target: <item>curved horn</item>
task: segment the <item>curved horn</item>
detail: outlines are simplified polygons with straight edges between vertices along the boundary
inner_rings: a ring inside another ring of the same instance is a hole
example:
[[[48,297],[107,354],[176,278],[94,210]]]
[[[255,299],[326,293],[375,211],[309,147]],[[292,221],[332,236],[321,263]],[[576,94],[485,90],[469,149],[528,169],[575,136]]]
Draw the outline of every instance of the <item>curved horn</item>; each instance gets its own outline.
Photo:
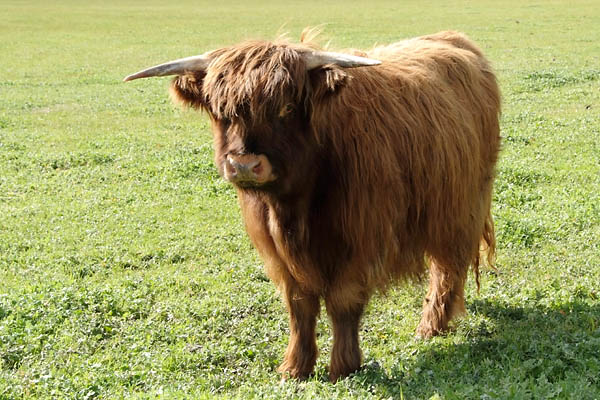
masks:
[[[365,66],[381,65],[381,61],[363,57],[340,53],[314,51],[316,52],[309,52],[304,54],[305,61],[307,65],[307,69],[311,70],[329,64],[334,64],[344,68],[351,68]]]
[[[148,68],[123,78],[125,82],[137,79],[157,76],[180,75],[190,72],[206,70],[211,60],[207,55],[208,53],[204,54],[175,60]]]

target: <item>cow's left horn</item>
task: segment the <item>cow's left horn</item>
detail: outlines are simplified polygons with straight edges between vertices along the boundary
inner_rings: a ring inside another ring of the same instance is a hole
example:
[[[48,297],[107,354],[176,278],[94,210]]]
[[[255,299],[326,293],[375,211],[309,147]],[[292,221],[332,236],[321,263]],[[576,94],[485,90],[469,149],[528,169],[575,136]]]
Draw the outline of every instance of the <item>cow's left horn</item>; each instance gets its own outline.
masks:
[[[328,64],[334,64],[344,68],[350,68],[366,66],[372,66],[381,64],[381,61],[373,59],[341,53],[329,52],[320,52],[317,51],[313,52],[309,52],[304,55],[308,70],[310,70],[321,67]]]
[[[134,74],[128,76],[124,78],[125,82],[137,79],[158,76],[181,75],[191,72],[206,70],[211,60],[206,53],[202,55],[194,56],[175,60],[145,69]]]

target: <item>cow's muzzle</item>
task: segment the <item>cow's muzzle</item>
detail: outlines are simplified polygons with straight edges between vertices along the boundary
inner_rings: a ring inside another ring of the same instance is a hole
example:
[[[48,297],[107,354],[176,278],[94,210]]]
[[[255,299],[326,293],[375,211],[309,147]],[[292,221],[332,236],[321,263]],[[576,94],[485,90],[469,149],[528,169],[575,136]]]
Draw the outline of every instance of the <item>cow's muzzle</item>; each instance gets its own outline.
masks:
[[[260,186],[275,180],[276,176],[273,172],[272,167],[267,157],[262,154],[258,155],[252,154],[234,155],[228,154],[224,164],[224,177],[230,182],[243,187],[247,187]]]

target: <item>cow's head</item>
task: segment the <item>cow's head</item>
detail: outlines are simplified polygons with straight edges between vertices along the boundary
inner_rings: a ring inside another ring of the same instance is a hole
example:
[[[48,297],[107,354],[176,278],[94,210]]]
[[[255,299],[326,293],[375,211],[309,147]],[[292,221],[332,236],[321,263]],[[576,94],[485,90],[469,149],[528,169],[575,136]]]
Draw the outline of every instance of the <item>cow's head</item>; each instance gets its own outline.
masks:
[[[336,90],[347,78],[342,69],[362,66],[377,65],[379,61],[347,54],[316,51],[305,46],[298,46],[285,43],[259,42],[255,41],[213,51],[203,55],[181,59],[155,66],[126,77],[125,81],[154,76],[177,75],[170,88],[174,99],[190,106],[206,110],[212,119],[214,136],[215,160],[221,176],[242,189],[250,188],[275,191],[282,194],[292,192],[311,173],[317,161],[317,138],[310,123],[310,112],[318,95]]]

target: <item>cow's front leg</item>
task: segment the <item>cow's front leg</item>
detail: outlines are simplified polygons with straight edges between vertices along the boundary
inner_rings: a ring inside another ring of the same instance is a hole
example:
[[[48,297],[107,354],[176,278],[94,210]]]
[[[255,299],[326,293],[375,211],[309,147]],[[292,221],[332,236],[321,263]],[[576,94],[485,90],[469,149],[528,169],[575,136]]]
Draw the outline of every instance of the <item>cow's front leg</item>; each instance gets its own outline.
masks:
[[[316,342],[316,321],[320,308],[319,297],[314,295],[303,292],[296,284],[289,284],[284,287],[284,297],[289,314],[290,328],[290,338],[283,362],[279,369],[283,379],[290,377],[298,379],[306,379],[313,371],[318,354],[318,350]]]
[[[360,320],[367,300],[360,295],[358,301],[355,296],[350,296],[352,299],[333,293],[326,297],[326,307],[333,326],[333,346],[329,371],[330,381],[335,382],[340,378],[348,376],[349,374],[358,370],[361,366],[362,356],[359,344],[359,330]]]

